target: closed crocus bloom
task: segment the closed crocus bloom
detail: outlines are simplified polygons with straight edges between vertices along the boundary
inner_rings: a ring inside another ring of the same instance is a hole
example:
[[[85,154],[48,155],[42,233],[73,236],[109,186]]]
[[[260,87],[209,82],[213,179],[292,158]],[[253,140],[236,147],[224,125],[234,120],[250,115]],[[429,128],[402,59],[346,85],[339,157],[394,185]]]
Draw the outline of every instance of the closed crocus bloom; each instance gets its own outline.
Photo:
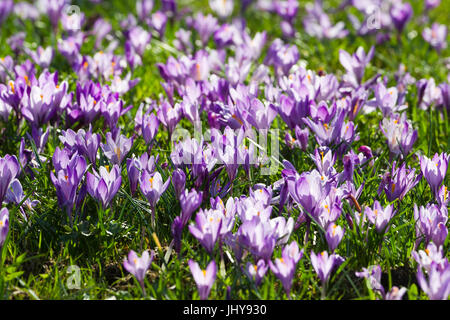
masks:
[[[133,158],[127,158],[127,170],[130,187],[131,196],[132,195],[134,195],[137,189],[137,187],[140,175],[142,169],[140,161],[133,154]]]
[[[6,19],[13,10],[14,6],[14,1],[12,0],[5,0],[0,3],[0,25],[2,24],[5,19],[6,21]]]
[[[9,229],[9,212],[7,208],[2,208],[0,211],[0,248],[2,247],[6,239]]]
[[[393,210],[393,205],[388,205],[384,209],[378,201],[375,201],[372,209],[368,207],[365,208],[365,212],[370,222],[375,225],[376,229],[378,233],[384,233],[388,230],[385,230],[387,225],[395,213]]]
[[[16,156],[5,155],[2,159],[0,156],[0,206],[3,201],[6,194],[8,188],[11,182],[16,176],[19,172],[20,168],[19,163]]]
[[[330,223],[328,227],[325,235],[330,251],[332,252],[337,248],[343,237],[344,233],[344,229],[340,226],[335,224],[336,223]]]
[[[130,273],[134,275],[138,281],[145,294],[145,289],[144,284],[145,274],[149,268],[152,262],[155,253],[151,250],[151,256],[147,250],[142,253],[141,257],[138,257],[135,251],[131,250],[128,255],[128,257],[124,259],[123,264],[124,268]]]
[[[180,203],[182,211],[182,220],[184,225],[186,225],[188,221],[191,217],[193,212],[194,212],[198,209],[202,202],[203,198],[203,193],[202,191],[198,192],[194,189],[192,191],[188,192],[188,190],[184,190],[184,191],[180,196]]]
[[[142,123],[142,135],[144,139],[147,144],[150,144],[156,135],[158,131],[159,125],[159,121],[155,114],[151,113],[143,116]]]
[[[180,198],[180,196],[184,191],[185,190],[186,176],[183,170],[181,169],[175,169],[172,175],[172,183],[174,187],[177,198]]]
[[[102,204],[104,208],[108,207],[110,203],[119,189],[122,181],[121,173],[119,165],[114,165],[112,169],[109,171],[109,166],[105,167],[100,167],[98,173],[94,171],[94,175],[89,172],[88,171],[86,179],[87,185],[87,190],[90,195],[95,199],[99,200]]]
[[[254,281],[256,286],[258,286],[261,282],[269,267],[269,265],[262,259],[261,259],[255,264],[253,264],[249,262],[248,261],[246,265],[245,272],[249,278]]]
[[[106,137],[106,144],[101,144],[101,147],[105,155],[108,159],[113,165],[120,165],[130,150],[133,142],[132,138],[129,139],[119,133],[116,139],[113,139],[111,132],[107,132]]]
[[[448,167],[450,156],[445,153],[438,154],[436,153],[431,160],[425,156],[419,156],[420,162],[421,171],[423,175],[429,184],[434,195],[438,198],[439,189],[446,175]]]
[[[67,154],[61,150],[61,153],[58,152],[59,148],[56,148],[53,158],[53,162],[55,169],[55,173],[51,172],[50,175],[51,180],[55,187],[58,198],[58,201],[61,207],[65,208],[71,220],[73,207],[75,203],[78,188],[86,170],[86,160],[82,157],[76,154],[73,155],[72,158],[65,158]]]
[[[391,8],[390,13],[393,22],[398,31],[401,32],[408,21],[409,21],[413,14],[412,6],[408,3],[403,3],[400,1],[397,2],[395,2]]]
[[[426,10],[428,10],[432,9],[440,5],[441,0],[425,0],[425,6]]]
[[[191,259],[188,262],[189,267],[197,286],[199,295],[201,300],[206,300],[210,293],[213,284],[216,278],[217,269],[215,261],[213,260],[209,263],[206,269],[202,270],[198,264]]]
[[[432,261],[430,268],[428,272],[428,277],[425,276],[420,267],[418,268],[417,275],[417,280],[422,290],[426,293],[430,300],[447,300],[450,294],[450,265],[448,265],[443,269],[436,263]]]
[[[310,255],[311,263],[317,274],[324,285],[328,280],[330,276],[333,269],[341,264],[344,260],[340,255],[334,254],[328,255],[328,252],[324,251],[316,255],[312,250]]]
[[[139,19],[144,21],[148,16],[152,10],[154,5],[154,1],[152,0],[140,0],[136,2],[136,11],[139,18]]]

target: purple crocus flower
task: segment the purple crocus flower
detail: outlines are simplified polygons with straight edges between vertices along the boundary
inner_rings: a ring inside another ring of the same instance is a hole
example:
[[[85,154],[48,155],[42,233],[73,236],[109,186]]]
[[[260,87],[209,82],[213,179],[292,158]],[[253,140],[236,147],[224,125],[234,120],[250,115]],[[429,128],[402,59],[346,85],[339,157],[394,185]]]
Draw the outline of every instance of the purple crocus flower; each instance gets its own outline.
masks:
[[[140,190],[146,198],[149,201],[152,213],[152,221],[154,224],[155,218],[155,207],[161,196],[166,190],[170,182],[170,179],[163,183],[163,180],[159,172],[152,174],[146,170],[144,170],[141,175],[139,179]]]
[[[9,229],[9,212],[7,208],[5,207],[0,210],[0,248],[2,247],[6,239]]]
[[[344,82],[348,83],[356,89],[361,83],[364,75],[365,69],[367,65],[374,56],[374,47],[372,46],[367,55],[362,47],[359,47],[355,53],[351,57],[349,53],[344,50],[339,50],[339,60],[345,69],[346,69],[347,73],[343,78]]]
[[[269,261],[271,257],[276,244],[277,239],[277,235],[268,221],[262,221],[258,216],[254,216],[252,220],[248,220],[243,222],[239,229],[237,233],[237,237],[239,241],[239,245],[245,248],[250,251],[253,256],[255,260],[263,259]]]
[[[280,280],[289,298],[290,292],[292,284],[292,280],[295,274],[296,265],[303,255],[303,250],[299,252],[298,246],[295,241],[283,249],[281,258],[275,259],[275,262],[269,261],[269,266],[272,271]]]
[[[389,202],[391,202],[398,198],[400,200],[402,200],[406,194],[408,192],[419,182],[422,177],[422,173],[416,176],[415,173],[415,168],[410,168],[406,169],[406,162],[404,162],[400,168],[396,167],[396,163],[394,160],[392,167],[391,172],[387,172],[382,178],[378,191],[379,196],[384,189],[384,191]]]
[[[166,101],[164,101],[158,110],[157,113],[158,120],[167,128],[168,128],[169,132],[172,133],[175,127],[180,120],[181,118],[181,108],[180,104],[176,103],[173,107]]]
[[[409,21],[413,14],[413,11],[410,3],[406,2],[407,3],[403,3],[400,1],[396,1],[392,6],[390,11],[390,15],[395,26],[400,33],[401,33],[404,28],[404,27],[408,21]]]
[[[145,287],[144,283],[145,275],[151,264],[153,260],[154,254],[153,249],[150,256],[148,250],[146,250],[142,253],[141,257],[138,257],[135,251],[131,250],[128,255],[128,257],[124,259],[123,264],[124,268],[130,273],[134,275],[138,281],[143,291],[145,296]]]
[[[139,26],[137,26],[132,28],[129,32],[129,36],[128,37],[130,42],[137,54],[141,56],[144,54],[145,50],[151,39],[151,34]]]
[[[29,51],[28,53],[35,63],[44,69],[49,67],[54,55],[53,49],[52,47],[48,47],[44,49],[43,47],[39,46],[36,51]]]
[[[0,3],[0,25],[2,24],[5,19],[6,21],[6,19],[12,11],[14,6],[14,1],[12,0],[5,0]]]
[[[154,1],[152,0],[140,0],[136,2],[136,11],[138,16],[140,20],[145,21],[152,10],[154,5]]]
[[[249,262],[247,262],[245,272],[250,279],[254,281],[256,286],[258,286],[261,282],[269,267],[269,265],[262,259],[261,259],[255,264],[253,264]]]
[[[193,26],[198,33],[203,45],[207,44],[212,34],[216,31],[218,27],[218,23],[217,19],[210,14],[206,16],[204,16],[202,12],[197,13]]]
[[[198,240],[209,254],[212,254],[220,232],[222,224],[222,215],[218,212],[214,210],[200,210],[196,215],[195,222],[197,223],[189,225],[189,230],[192,235]]]
[[[189,267],[197,286],[199,295],[201,300],[206,300],[208,297],[213,284],[216,278],[217,269],[215,261],[213,260],[209,263],[206,269],[202,270],[197,262],[194,262],[191,258],[188,262]]]
[[[172,175],[172,183],[174,187],[177,198],[179,199],[181,194],[184,192],[185,188],[186,180],[186,176],[183,170],[179,168],[175,170],[174,171]]]
[[[425,243],[429,243],[429,241],[433,241],[437,245],[443,245],[447,236],[448,232],[446,225],[448,218],[447,211],[443,208],[441,208],[434,204],[429,204],[425,207],[421,206],[420,210],[415,203],[414,206],[414,218],[416,222],[416,247],[423,240],[425,240]]]
[[[107,157],[111,164],[116,165],[120,165],[130,150],[133,142],[132,138],[129,139],[119,133],[114,140],[111,132],[106,132],[106,144],[101,143],[101,147],[106,157]]]
[[[32,200],[28,198],[22,203],[25,198],[25,194],[23,193],[23,189],[21,184],[18,179],[14,179],[11,183],[6,194],[5,198],[6,202],[13,203],[17,205],[22,204],[19,209],[22,216],[25,221],[29,221],[27,215],[25,212],[24,207],[28,209],[31,212],[36,205],[41,202],[37,200]]]
[[[431,10],[431,9],[435,8],[440,5],[441,1],[442,0],[425,0],[425,9],[427,10]]]
[[[422,35],[425,41],[426,41],[434,48],[439,52],[447,47],[447,26],[436,23],[433,23],[431,27],[432,28],[425,28],[422,33]]]
[[[327,231],[325,235],[330,251],[332,252],[337,248],[343,237],[345,231],[344,230],[341,226],[337,225],[334,223],[330,223],[327,229]]]
[[[393,210],[393,206],[391,205],[386,206],[386,208],[383,208],[380,203],[376,200],[373,205],[373,209],[366,207],[365,209],[365,213],[370,222],[375,225],[377,232],[381,234],[387,232],[386,226],[394,215],[395,215],[395,211]]]
[[[448,265],[442,270],[437,263],[433,262],[432,261],[427,279],[419,266],[417,273],[417,280],[421,288],[428,296],[430,300],[447,300],[450,294],[450,265]]]
[[[120,168],[116,163],[109,172],[109,166],[99,168],[99,172],[94,171],[94,175],[89,172],[88,171],[86,179],[87,185],[87,190],[90,195],[95,199],[100,201],[104,209],[109,206],[110,203],[118,191],[120,187],[122,180]]]
[[[379,292],[383,297],[385,293],[384,287],[381,284],[381,279],[382,271],[380,266],[378,265],[372,265],[367,268],[363,268],[362,272],[357,272],[355,273],[357,277],[359,277],[364,278],[368,280],[368,284],[372,290]]]
[[[433,193],[437,198],[439,189],[446,175],[450,158],[450,155],[442,152],[441,154],[436,153],[431,160],[425,156],[419,156],[421,171],[423,175],[429,184]]]
[[[72,150],[72,151],[76,151],[80,154],[88,158],[95,168],[96,163],[97,153],[100,143],[101,138],[99,134],[92,132],[91,128],[89,128],[88,132],[83,129],[78,130],[76,133],[73,130],[69,129],[66,131],[62,131],[62,135],[59,136],[60,141],[68,148]]]
[[[164,35],[167,22],[168,19],[166,14],[165,13],[161,11],[156,11],[151,17],[151,25],[158,33],[160,38],[163,38]]]
[[[143,115],[142,120],[142,135],[146,143],[146,144],[150,144],[152,142],[158,131],[159,125],[159,121],[156,115],[152,113],[148,114]]]
[[[66,149],[61,150],[57,147],[53,156],[53,162],[55,169],[55,174],[51,171],[50,177],[55,187],[60,206],[65,208],[71,223],[72,221],[72,215],[73,207],[77,199],[76,198],[79,185],[87,167],[85,158],[75,153],[71,158],[68,150]]]
[[[403,158],[407,156],[411,150],[418,136],[417,130],[414,130],[410,121],[406,119],[406,113],[404,113],[400,116],[396,115],[390,118],[384,118],[380,125],[380,129],[387,139],[388,146],[391,153],[391,157],[397,155],[402,154]]]
[[[191,191],[189,193],[187,189],[182,193],[181,193],[179,198],[182,211],[182,216],[181,214],[183,224],[186,225],[189,220],[191,217],[193,212],[194,212],[198,209],[202,202],[203,198],[203,193],[202,191],[198,192],[194,189]]]
[[[8,189],[10,184],[17,175],[19,173],[20,167],[19,163],[15,155],[12,156],[7,154],[2,159],[0,156],[0,206],[3,201]]]
[[[340,255],[334,254],[328,255],[328,252],[324,251],[316,255],[312,250],[310,256],[312,265],[323,285],[326,284],[331,274],[332,270],[342,264],[344,260]]]
[[[449,263],[444,253],[442,246],[437,246],[431,241],[427,246],[425,250],[420,250],[417,252],[413,250],[411,254],[418,264],[419,267],[424,269],[428,272],[432,271],[431,270],[431,266],[432,262],[436,263],[441,269],[445,269]]]

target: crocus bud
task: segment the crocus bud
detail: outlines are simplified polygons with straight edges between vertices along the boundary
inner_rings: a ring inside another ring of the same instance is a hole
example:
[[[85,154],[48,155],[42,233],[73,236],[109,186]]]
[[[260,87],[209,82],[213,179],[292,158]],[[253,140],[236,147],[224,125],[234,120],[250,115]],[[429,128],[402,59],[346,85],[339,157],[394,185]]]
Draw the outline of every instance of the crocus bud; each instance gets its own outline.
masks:
[[[175,169],[172,175],[172,183],[175,189],[176,194],[177,198],[180,198],[181,193],[183,193],[185,186],[186,180],[186,176],[183,170],[181,169]]]

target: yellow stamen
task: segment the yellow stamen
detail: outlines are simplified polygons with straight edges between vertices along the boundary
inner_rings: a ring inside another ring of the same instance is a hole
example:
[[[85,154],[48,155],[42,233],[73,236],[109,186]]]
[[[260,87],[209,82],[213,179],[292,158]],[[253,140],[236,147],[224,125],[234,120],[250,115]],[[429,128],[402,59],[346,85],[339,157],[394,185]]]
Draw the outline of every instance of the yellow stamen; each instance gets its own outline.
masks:
[[[323,124],[324,128],[328,131],[328,124],[324,123],[326,124]]]
[[[396,183],[392,184],[391,192],[393,193],[395,190],[395,184]]]
[[[255,272],[257,272],[257,265],[253,265]]]
[[[83,66],[85,70],[88,66],[89,65],[87,61],[85,61],[83,65]]]
[[[120,148],[116,147],[115,150],[116,156],[117,154],[118,159],[120,159],[121,153]]]
[[[426,254],[427,254],[429,257],[430,253],[429,249],[425,249]]]
[[[109,165],[105,165],[106,170],[109,172]]]
[[[359,106],[358,101],[355,105],[354,109],[353,110],[353,114],[355,115]]]
[[[206,270],[202,270],[203,276],[206,277]]]
[[[148,179],[150,180],[149,181],[151,185],[151,188],[153,188],[153,182],[154,178],[152,177]]]
[[[30,86],[30,82],[28,76],[25,75],[24,78],[27,85]]]
[[[279,261],[284,264],[285,263],[283,258],[279,258]]]
[[[324,156],[324,152],[322,151],[320,152],[321,156],[322,164],[323,162]]]
[[[137,264],[137,259],[135,258],[134,257],[133,261],[136,266]]]
[[[14,84],[15,83],[11,82],[9,84],[11,88],[13,94],[15,94]]]
[[[232,118],[238,121],[240,125],[243,125],[243,122],[234,114],[233,113]]]

